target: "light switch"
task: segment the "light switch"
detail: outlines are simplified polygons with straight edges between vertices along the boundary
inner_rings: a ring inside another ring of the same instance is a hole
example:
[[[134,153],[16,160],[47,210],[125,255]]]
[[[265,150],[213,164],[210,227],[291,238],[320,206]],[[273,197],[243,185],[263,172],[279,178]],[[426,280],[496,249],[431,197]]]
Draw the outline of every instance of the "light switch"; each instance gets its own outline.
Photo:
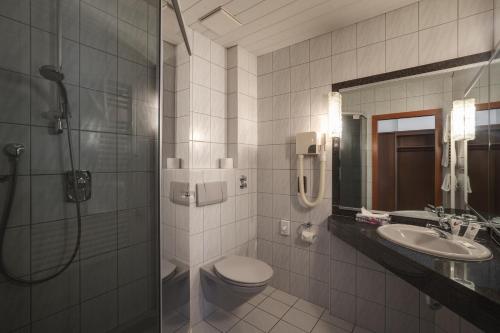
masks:
[[[288,220],[281,220],[280,223],[280,234],[284,236],[289,236],[290,234],[290,221]]]

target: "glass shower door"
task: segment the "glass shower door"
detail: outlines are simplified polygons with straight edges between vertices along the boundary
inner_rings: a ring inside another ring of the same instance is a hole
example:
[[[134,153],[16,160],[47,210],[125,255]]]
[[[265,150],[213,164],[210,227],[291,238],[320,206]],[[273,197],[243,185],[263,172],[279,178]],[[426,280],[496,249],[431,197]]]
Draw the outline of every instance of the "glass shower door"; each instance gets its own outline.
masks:
[[[0,276],[0,332],[159,332],[159,249],[158,240],[159,218],[159,62],[159,0],[2,0],[0,4],[0,166],[0,225],[2,272]]]

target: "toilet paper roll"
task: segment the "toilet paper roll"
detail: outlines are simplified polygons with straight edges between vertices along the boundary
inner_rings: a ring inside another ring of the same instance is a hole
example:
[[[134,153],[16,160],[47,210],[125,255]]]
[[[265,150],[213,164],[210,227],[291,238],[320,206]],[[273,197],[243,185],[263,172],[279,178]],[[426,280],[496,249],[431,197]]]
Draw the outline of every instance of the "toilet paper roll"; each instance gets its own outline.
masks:
[[[311,244],[314,243],[317,237],[317,235],[315,231],[311,229],[303,229],[301,233],[301,237],[302,241],[306,242]]]

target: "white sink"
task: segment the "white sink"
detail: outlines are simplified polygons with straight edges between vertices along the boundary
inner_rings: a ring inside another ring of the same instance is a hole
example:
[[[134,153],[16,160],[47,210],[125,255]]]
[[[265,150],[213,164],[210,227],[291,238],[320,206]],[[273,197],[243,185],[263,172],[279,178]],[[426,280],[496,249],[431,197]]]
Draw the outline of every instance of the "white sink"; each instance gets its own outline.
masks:
[[[417,251],[436,256],[455,260],[476,261],[480,261],[490,259],[492,255],[489,249],[478,243],[462,237],[457,236],[453,236],[449,239],[441,238],[438,232],[431,229],[417,226],[401,224],[391,224],[382,226],[377,229],[377,233],[382,237],[397,244]]]

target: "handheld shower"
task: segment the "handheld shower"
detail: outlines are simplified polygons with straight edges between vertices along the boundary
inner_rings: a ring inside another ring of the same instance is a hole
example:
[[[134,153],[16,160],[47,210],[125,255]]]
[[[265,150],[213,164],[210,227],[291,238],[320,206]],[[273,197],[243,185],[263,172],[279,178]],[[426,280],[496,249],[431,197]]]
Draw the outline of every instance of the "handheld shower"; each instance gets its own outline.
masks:
[[[69,259],[58,269],[52,274],[36,279],[19,277],[10,272],[5,263],[2,253],[7,228],[16,192],[18,175],[18,164],[25,147],[21,144],[15,143],[9,144],[4,147],[4,153],[8,156],[12,166],[12,170],[11,175],[0,178],[2,182],[10,179],[10,183],[9,190],[4,209],[0,219],[0,272],[6,277],[13,282],[24,285],[30,285],[42,283],[50,280],[58,276],[67,270],[77,256],[81,241],[81,219],[80,202],[86,200],[90,199],[90,191],[87,185],[89,185],[90,173],[77,170],[75,168],[72,139],[70,115],[68,107],[68,102],[67,91],[63,82],[64,78],[64,74],[54,66],[46,65],[39,68],[40,75],[46,79],[57,84],[59,90],[60,102],[60,117],[57,118],[56,129],[58,134],[63,133],[62,119],[64,119],[67,127],[68,149],[71,170],[66,173],[70,190],[71,201],[75,202],[77,219],[77,235],[73,251]],[[82,190],[89,195],[81,195]]]
[[[59,90],[61,101],[61,119],[65,119],[69,117],[68,105],[68,101],[67,90],[63,82],[64,78],[64,74],[54,66],[50,65],[44,65],[39,68],[39,72],[41,76],[47,80],[54,82],[57,84]]]

